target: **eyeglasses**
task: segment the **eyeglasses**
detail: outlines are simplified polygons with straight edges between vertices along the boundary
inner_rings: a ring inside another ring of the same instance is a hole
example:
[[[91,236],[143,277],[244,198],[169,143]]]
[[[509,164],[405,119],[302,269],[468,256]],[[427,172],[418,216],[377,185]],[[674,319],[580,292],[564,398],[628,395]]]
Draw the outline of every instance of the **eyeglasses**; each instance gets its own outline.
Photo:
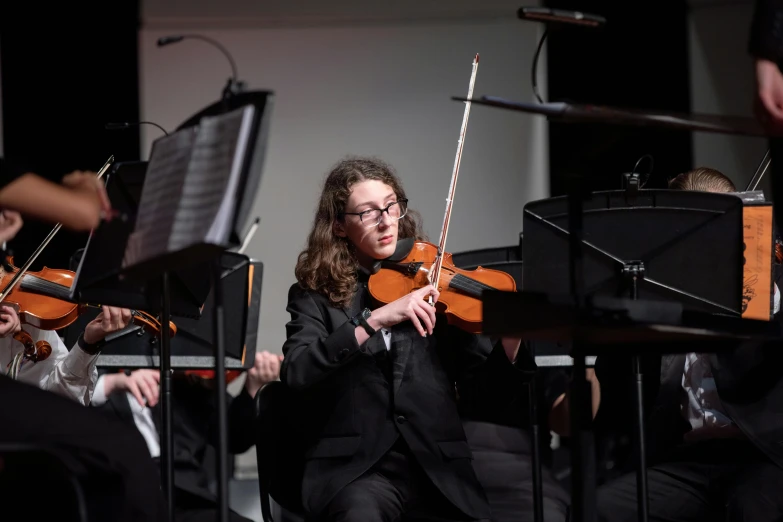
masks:
[[[384,211],[394,220],[401,220],[407,213],[407,199],[401,199],[390,204],[385,209],[371,209],[360,212],[346,212],[339,214],[343,216],[348,215],[354,215],[359,216],[361,223],[367,228],[378,226],[382,219]]]

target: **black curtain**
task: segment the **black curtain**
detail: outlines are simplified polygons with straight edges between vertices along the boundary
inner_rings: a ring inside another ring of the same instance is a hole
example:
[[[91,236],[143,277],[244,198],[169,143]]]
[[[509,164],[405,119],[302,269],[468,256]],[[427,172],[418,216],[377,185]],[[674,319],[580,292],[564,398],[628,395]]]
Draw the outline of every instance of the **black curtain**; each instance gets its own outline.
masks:
[[[547,0],[547,7],[582,11],[604,16],[608,22],[603,28],[593,29],[570,26],[553,26],[548,38],[548,101],[567,101],[628,108],[685,112],[690,111],[687,21],[687,6],[685,0],[639,0],[627,1],[605,0],[558,1]],[[631,172],[637,160],[647,153],[654,157],[654,170],[647,188],[663,188],[670,178],[692,167],[692,144],[690,132],[598,124],[550,123],[551,195],[564,195],[567,191],[567,181],[570,173],[586,176],[590,190],[609,190],[622,188],[622,173]]]
[[[117,131],[105,131],[105,123],[120,121],[139,121],[138,33],[140,16],[138,0],[124,0],[120,2],[83,1],[64,4],[37,2],[6,2],[0,9],[0,73],[2,78],[3,152],[6,158],[52,180],[58,180],[73,170],[98,170],[112,154],[116,161],[140,159],[140,139],[138,127]],[[67,268],[70,255],[85,244],[87,236],[62,230],[33,267]],[[28,220],[19,235],[10,245],[18,265],[24,262],[53,227]]]

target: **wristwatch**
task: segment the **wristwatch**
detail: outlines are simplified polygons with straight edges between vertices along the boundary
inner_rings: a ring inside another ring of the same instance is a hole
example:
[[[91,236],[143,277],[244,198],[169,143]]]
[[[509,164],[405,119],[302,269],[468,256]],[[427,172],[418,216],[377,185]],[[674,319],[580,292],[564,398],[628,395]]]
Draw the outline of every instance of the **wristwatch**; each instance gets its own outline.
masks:
[[[89,355],[95,355],[99,353],[102,349],[105,344],[104,339],[94,344],[89,344],[85,341],[83,331],[79,336],[77,342],[78,346],[85,352]]]
[[[371,327],[367,321],[367,320],[371,315],[371,310],[368,308],[364,308],[361,312],[350,319],[351,323],[358,327],[359,326],[363,327],[370,337],[376,334],[376,330]]]

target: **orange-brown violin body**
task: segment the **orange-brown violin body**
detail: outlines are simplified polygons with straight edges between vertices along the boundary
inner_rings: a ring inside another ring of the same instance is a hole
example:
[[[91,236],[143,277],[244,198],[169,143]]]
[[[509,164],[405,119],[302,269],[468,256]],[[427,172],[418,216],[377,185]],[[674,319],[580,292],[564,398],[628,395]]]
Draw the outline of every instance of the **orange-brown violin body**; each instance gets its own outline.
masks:
[[[465,270],[454,266],[451,253],[443,253],[440,279],[437,288],[440,294],[436,307],[436,311],[446,316],[450,324],[470,333],[482,333],[483,309],[481,299],[481,291],[488,290],[516,291],[516,282],[510,274],[501,271],[479,267],[473,270]],[[438,246],[424,241],[413,242],[412,250],[400,261],[382,263],[381,269],[369,278],[368,289],[372,297],[381,304],[387,304],[429,284],[428,274],[437,259]]]
[[[19,283],[11,291],[2,304],[13,306],[16,310],[21,323],[30,325],[43,330],[56,330],[67,327],[77,319],[81,312],[81,307],[77,304],[22,289]],[[71,288],[76,273],[66,270],[44,268],[37,272],[27,272],[24,277],[35,278]],[[10,272],[6,271],[0,281],[0,288],[5,288],[18,271],[18,267]]]
[[[90,306],[78,304],[37,292],[32,287],[28,289],[24,288],[26,280],[44,287],[55,285],[59,285],[67,288],[71,287],[75,278],[75,272],[63,269],[53,269],[45,267],[37,272],[26,272],[21,283],[16,285],[0,305],[5,304],[15,308],[21,323],[33,326],[42,330],[59,330],[72,324]],[[142,311],[132,311],[134,322],[145,326],[157,335],[161,332],[160,322],[152,315]],[[5,270],[3,276],[0,280],[0,289],[5,288],[15,276],[19,269],[13,265],[13,258],[9,257],[7,262],[12,266],[12,271]],[[175,336],[177,331],[175,323],[169,322],[170,336]]]

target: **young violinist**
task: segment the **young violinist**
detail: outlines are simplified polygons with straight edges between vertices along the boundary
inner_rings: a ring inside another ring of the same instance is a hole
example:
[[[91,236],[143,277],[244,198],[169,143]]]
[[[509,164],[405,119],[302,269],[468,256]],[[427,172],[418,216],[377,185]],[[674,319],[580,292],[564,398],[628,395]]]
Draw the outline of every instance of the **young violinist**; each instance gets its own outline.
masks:
[[[428,520],[477,520],[490,518],[489,505],[471,464],[472,457],[457,410],[456,397],[461,380],[481,383],[498,402],[513,400],[519,375],[512,365],[520,349],[520,339],[504,339],[493,346],[485,336],[469,334],[448,325],[427,300],[438,301],[439,291],[428,285],[383,306],[375,306],[366,288],[375,262],[392,256],[400,239],[423,237],[417,213],[408,210],[406,193],[391,167],[376,159],[356,158],[342,161],[327,175],[306,247],[299,256],[295,272],[298,282],[290,288],[287,308],[290,316],[280,379],[303,400],[306,410],[302,412],[314,437],[305,454],[302,502],[308,516],[334,521]]]
[[[48,463],[57,455],[60,463],[85,487],[84,504],[90,519],[124,522],[163,521],[165,516],[165,502],[161,491],[158,471],[153,464],[138,432],[128,429],[125,424],[86,407],[95,381],[95,354],[89,353],[105,335],[127,323],[128,315],[117,309],[106,308],[82,335],[87,347],[76,346],[69,354],[55,333],[24,327],[36,340],[47,339],[53,351],[45,361],[26,361],[19,370],[16,379],[8,378],[4,364],[22,345],[10,337],[21,328],[13,309],[3,308],[0,314],[0,359],[4,363],[0,376],[0,488],[7,499],[21,499],[29,496],[30,484],[37,484],[45,493],[44,501],[24,502],[25,519],[33,520],[66,519],[75,514],[71,508],[74,504],[72,483],[65,486],[54,476],[48,476],[37,466],[42,454]],[[19,213],[6,210],[0,214],[0,242],[10,241],[23,224]],[[77,219],[69,221],[64,210],[62,214],[51,214],[48,219],[66,224],[68,228],[77,229],[83,224]],[[88,200],[98,216],[100,206],[97,196]],[[12,452],[8,448],[29,448],[28,452]],[[35,194],[25,194],[29,203]],[[59,393],[43,391],[40,386]],[[67,209],[68,203],[57,208]]]
[[[19,318],[14,308],[0,303],[0,369],[9,377],[68,397],[84,405],[89,405],[97,379],[96,361],[100,350],[100,344],[107,334],[126,328],[132,315],[129,310],[112,307],[103,307],[102,312],[86,326],[76,345],[69,351],[62,342],[57,332],[42,330],[30,325],[21,326]],[[22,226],[22,218],[18,212],[6,210],[0,213],[0,243],[9,242]],[[51,353],[46,349],[36,350],[35,355],[25,354],[25,345],[13,336],[23,330],[31,335],[33,344],[44,340],[51,348]],[[0,263],[0,276],[5,272]]]

